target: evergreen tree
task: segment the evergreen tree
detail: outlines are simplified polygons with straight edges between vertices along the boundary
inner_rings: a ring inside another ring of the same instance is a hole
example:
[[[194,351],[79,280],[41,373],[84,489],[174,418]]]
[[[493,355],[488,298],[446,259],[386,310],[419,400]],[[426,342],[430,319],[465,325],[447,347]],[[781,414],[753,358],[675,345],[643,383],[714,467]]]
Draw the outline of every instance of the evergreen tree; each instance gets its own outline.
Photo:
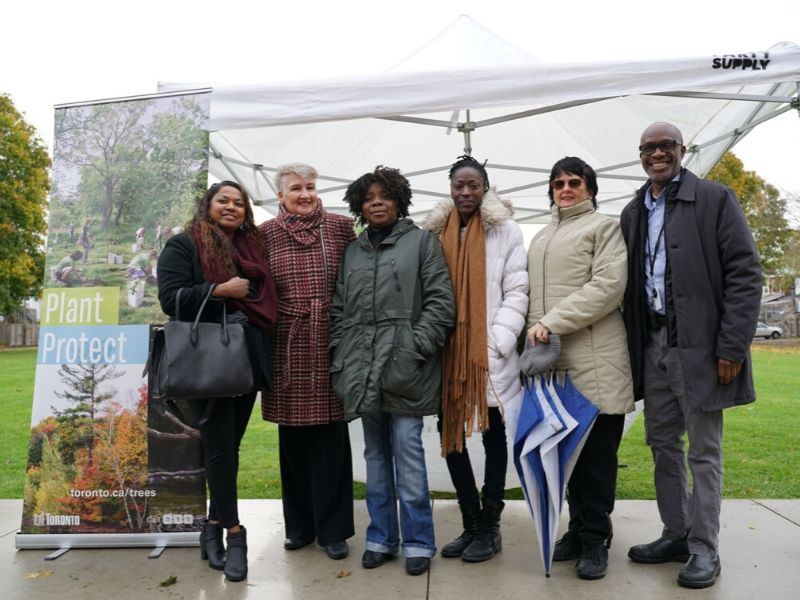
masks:
[[[75,446],[85,445],[88,452],[88,463],[92,465],[92,455],[95,438],[95,420],[98,416],[101,404],[113,398],[115,392],[108,390],[100,393],[99,387],[104,382],[122,376],[112,365],[91,363],[74,365],[64,364],[59,370],[60,379],[65,385],[62,390],[55,392],[57,396],[68,401],[72,405],[62,410],[52,408],[65,434],[72,429],[71,444],[66,444],[74,457]]]

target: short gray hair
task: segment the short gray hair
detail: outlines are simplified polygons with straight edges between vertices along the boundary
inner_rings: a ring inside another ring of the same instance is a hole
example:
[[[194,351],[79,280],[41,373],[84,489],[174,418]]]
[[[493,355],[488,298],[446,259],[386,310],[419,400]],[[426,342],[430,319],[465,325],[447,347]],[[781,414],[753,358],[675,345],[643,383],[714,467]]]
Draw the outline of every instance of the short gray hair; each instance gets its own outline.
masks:
[[[316,169],[309,164],[297,162],[293,162],[279,166],[274,176],[273,181],[277,192],[282,192],[285,176],[294,175],[304,179],[317,181],[319,175]]]

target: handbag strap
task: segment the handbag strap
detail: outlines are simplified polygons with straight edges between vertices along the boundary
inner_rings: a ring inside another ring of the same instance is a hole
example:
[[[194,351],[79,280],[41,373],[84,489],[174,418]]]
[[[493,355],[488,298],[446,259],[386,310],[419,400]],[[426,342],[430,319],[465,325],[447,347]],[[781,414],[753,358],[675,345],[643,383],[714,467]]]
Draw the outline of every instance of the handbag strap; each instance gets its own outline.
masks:
[[[195,318],[195,322],[199,322],[199,319],[209,299],[212,295],[213,291],[217,286],[217,284],[211,284],[207,293],[203,300]],[[184,288],[179,288],[176,293],[175,302],[175,320],[180,320],[180,294]],[[223,302],[223,321],[225,320],[226,314],[226,304]]]
[[[193,345],[197,345],[198,333],[198,327],[202,313],[217,284],[211,284],[209,289],[202,302],[198,310],[195,318],[190,330],[190,341]],[[230,340],[227,323],[227,315],[226,304],[223,300],[223,309],[221,333],[221,341],[227,348]],[[180,321],[180,294],[184,288],[179,288],[176,293],[175,306],[175,319]]]

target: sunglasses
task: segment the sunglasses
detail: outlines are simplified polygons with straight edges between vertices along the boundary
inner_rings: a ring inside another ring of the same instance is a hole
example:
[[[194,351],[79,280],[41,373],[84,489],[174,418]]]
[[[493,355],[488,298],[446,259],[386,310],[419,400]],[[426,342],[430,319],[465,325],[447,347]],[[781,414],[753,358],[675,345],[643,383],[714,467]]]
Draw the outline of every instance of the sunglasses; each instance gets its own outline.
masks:
[[[566,185],[571,189],[579,189],[584,182],[581,178],[572,178],[567,180],[556,180],[552,181],[550,185],[553,190],[559,191],[563,189]]]
[[[682,143],[674,140],[664,140],[654,143],[646,143],[639,146],[639,150],[642,155],[651,155],[658,149],[665,153],[670,152],[678,146],[682,146]]]

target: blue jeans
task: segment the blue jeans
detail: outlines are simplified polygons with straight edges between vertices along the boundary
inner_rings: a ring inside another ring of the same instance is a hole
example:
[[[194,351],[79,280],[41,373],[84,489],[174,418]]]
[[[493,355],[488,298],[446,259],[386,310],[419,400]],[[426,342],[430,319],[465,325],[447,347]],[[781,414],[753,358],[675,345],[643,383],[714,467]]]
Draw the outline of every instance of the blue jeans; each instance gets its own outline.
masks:
[[[362,415],[365,446],[364,454],[366,462],[366,503],[370,518],[366,536],[365,549],[390,554],[396,554],[400,545],[404,557],[433,557],[436,552],[432,512],[430,502],[424,452],[421,437],[423,422],[421,417],[402,416],[380,411]],[[396,498],[399,498],[400,512],[399,532]],[[404,542],[398,544],[400,531]]]

